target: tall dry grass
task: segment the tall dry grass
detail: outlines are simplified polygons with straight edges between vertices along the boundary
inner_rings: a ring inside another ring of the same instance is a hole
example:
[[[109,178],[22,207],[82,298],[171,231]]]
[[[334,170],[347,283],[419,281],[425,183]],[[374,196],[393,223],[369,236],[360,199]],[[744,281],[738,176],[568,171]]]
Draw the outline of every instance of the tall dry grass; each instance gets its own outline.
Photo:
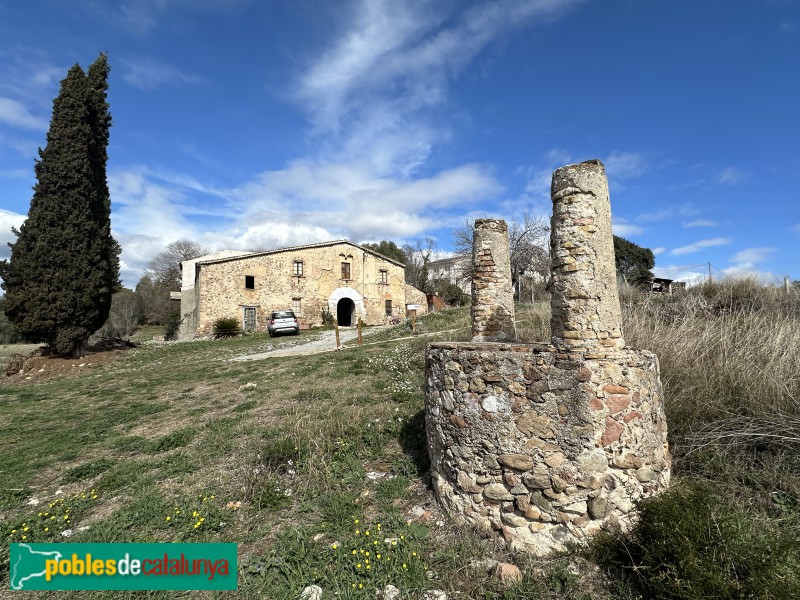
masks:
[[[677,457],[687,457],[701,450],[720,449],[727,453],[755,455],[788,453],[790,459],[800,451],[800,293],[764,285],[753,279],[736,279],[709,283],[675,295],[644,294],[628,287],[621,291],[625,338],[629,345],[654,351],[660,359],[672,449]],[[678,462],[683,470],[691,472],[693,464],[689,461]]]

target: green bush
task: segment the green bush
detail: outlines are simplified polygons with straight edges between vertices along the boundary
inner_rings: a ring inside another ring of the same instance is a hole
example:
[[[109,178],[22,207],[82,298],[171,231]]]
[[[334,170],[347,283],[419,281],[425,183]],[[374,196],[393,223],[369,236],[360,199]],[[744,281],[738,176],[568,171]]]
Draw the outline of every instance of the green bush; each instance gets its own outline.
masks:
[[[170,313],[167,319],[164,332],[164,339],[168,341],[175,340],[182,320],[179,312],[175,311],[175,312]]]
[[[795,567],[800,554],[800,538],[796,529],[785,527],[761,517],[752,508],[739,506],[734,499],[719,494],[707,484],[685,483],[658,497],[646,500],[639,505],[639,520],[629,533],[616,535],[602,534],[596,538],[591,550],[594,560],[621,575],[646,598],[658,599],[755,598],[800,598],[800,578]]]
[[[215,321],[213,327],[214,336],[217,338],[222,338],[233,337],[242,333],[238,319],[231,317],[220,318]]]

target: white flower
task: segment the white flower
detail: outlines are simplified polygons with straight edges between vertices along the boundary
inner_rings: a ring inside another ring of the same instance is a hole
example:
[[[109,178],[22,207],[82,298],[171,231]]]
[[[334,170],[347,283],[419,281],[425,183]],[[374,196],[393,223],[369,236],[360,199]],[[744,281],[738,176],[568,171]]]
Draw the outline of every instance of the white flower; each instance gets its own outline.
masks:
[[[61,532],[61,536],[67,538],[71,537],[73,534],[73,530],[71,529],[67,529]]]

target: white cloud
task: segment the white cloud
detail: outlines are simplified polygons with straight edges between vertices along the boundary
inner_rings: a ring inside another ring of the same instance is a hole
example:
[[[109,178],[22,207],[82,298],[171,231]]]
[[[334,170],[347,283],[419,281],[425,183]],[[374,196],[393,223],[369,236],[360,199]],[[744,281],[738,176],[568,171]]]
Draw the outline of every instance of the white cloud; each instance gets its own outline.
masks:
[[[654,256],[658,256],[666,251],[666,247],[655,247],[657,248],[652,248],[651,250]]]
[[[725,185],[734,185],[740,183],[749,177],[749,172],[730,166],[722,170],[717,177],[717,183]]]
[[[615,151],[603,161],[609,178],[622,179],[627,179],[640,176],[649,170],[649,165],[643,155],[631,152],[621,152]]]
[[[0,122],[15,127],[36,130],[46,130],[48,125],[46,120],[31,113],[26,106],[20,102],[4,97],[0,97]]]
[[[791,227],[790,230],[791,231],[798,233],[800,233],[800,223],[798,223]]]
[[[517,28],[554,19],[582,0],[503,0],[489,4],[479,3],[454,14],[462,5],[370,0],[359,0],[346,15],[349,26],[308,68],[298,79],[296,98],[308,112],[315,134],[326,139],[330,147],[340,148],[336,158],[346,162],[370,162],[376,174],[410,176],[424,163],[436,145],[451,135],[447,122],[435,113],[447,103],[450,81],[459,76],[476,55],[495,39]]]
[[[691,244],[676,248],[670,251],[669,254],[674,255],[683,255],[697,252],[703,249],[725,245],[730,243],[730,238],[717,237],[710,239],[700,240]]]
[[[772,273],[763,271],[759,269],[759,264],[765,261],[776,249],[768,247],[755,247],[745,249],[736,253],[729,261],[732,265],[722,271],[725,275],[733,277],[743,277],[752,276],[767,282],[777,278]]]
[[[642,213],[634,219],[639,222],[654,222],[677,217],[690,217],[698,214],[702,211],[690,203],[683,203],[685,204],[673,205],[654,211],[647,213]]]
[[[639,235],[643,233],[644,229],[640,226],[630,223],[620,218],[612,218],[612,228],[615,235],[626,237]]]
[[[150,91],[164,85],[176,86],[185,84],[192,85],[206,83],[206,79],[196,75],[186,73],[174,66],[148,59],[120,59],[126,70],[122,76],[129,84],[144,91]]]
[[[8,243],[16,241],[16,237],[12,232],[12,227],[18,229],[26,219],[26,215],[20,214],[0,208],[0,260],[10,258],[10,250]]]
[[[109,179],[113,203],[112,221],[114,232],[123,247],[122,264],[125,285],[134,285],[148,261],[170,243],[181,238],[192,239],[214,250],[272,248],[345,238],[355,240],[410,239],[430,229],[441,227],[448,217],[447,210],[455,205],[468,207],[498,193],[501,188],[487,170],[477,165],[466,165],[413,181],[375,176],[368,170],[352,165],[333,164],[323,165],[299,159],[282,170],[262,173],[259,177],[234,189],[222,190],[207,187],[189,177],[154,172],[145,168],[111,172]],[[213,196],[217,210],[197,209],[199,195]],[[213,214],[218,224],[212,227],[197,225],[197,214]]]
[[[711,220],[703,219],[700,219],[685,223],[684,222],[683,227],[687,228],[704,227],[713,227],[717,226],[717,223]]]

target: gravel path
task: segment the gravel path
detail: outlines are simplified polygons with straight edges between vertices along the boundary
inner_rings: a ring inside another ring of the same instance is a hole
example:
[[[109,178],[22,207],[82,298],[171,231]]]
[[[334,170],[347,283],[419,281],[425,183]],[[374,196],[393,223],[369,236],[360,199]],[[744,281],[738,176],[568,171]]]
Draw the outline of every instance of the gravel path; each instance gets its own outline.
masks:
[[[256,354],[238,356],[231,359],[233,361],[247,361],[260,360],[272,357],[279,357],[301,355],[308,355],[336,350],[335,330],[325,330],[320,336],[306,342],[302,342],[289,347],[284,347]],[[357,327],[352,327],[348,328],[340,327],[340,341],[342,344],[357,338]],[[370,328],[371,332],[381,328]]]

